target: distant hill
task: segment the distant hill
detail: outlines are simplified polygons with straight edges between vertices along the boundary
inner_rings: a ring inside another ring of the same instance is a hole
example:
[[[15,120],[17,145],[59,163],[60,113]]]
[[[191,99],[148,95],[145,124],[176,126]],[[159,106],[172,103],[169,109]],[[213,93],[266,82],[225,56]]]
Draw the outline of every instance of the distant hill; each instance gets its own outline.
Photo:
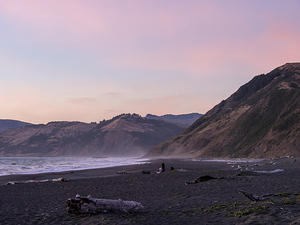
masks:
[[[160,144],[151,150],[148,156],[181,156],[204,157],[251,157],[255,158],[266,157],[272,157],[290,155],[300,156],[300,63],[289,63],[277,68],[266,75],[260,75],[255,77],[249,82],[241,87],[227,99],[223,101],[208,112],[187,129],[182,134]]]
[[[0,133],[5,131],[7,130],[14,129],[26,126],[26,125],[30,125],[32,124],[16,120],[2,119],[0,119]]]
[[[168,114],[160,116],[149,114],[146,115],[146,118],[152,119],[161,120],[179,125],[185,128],[189,127],[191,125],[198,119],[202,116],[202,114],[196,113],[191,113],[187,114],[182,114],[178,115]]]
[[[101,156],[118,156],[141,155],[145,154],[150,148],[163,141],[182,132],[183,128],[177,125],[163,121],[150,119],[142,117],[136,114],[122,114],[111,119],[97,123],[67,122],[51,122],[45,125],[32,125],[0,133],[0,156]]]

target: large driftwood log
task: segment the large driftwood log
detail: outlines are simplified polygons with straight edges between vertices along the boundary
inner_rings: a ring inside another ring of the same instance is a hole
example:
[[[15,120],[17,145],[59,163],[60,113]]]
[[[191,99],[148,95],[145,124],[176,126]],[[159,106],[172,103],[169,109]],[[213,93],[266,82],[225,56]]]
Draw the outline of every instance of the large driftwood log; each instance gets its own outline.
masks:
[[[61,177],[60,178],[50,179],[37,180],[33,180],[17,181],[10,181],[5,184],[6,185],[24,184],[29,183],[37,183],[52,182],[67,182],[68,180],[68,179]]]
[[[298,195],[298,193],[283,193],[273,194],[273,193],[261,195],[259,196],[260,195],[255,195],[251,193],[246,192],[242,190],[239,190],[239,192],[243,194],[246,197],[252,201],[258,202],[259,201],[264,201],[270,199],[272,197],[285,197],[293,195]]]
[[[138,212],[145,208],[143,206],[141,203],[133,201],[124,201],[120,199],[119,200],[101,199],[94,198],[87,196],[89,197],[81,197],[77,194],[75,198],[68,199],[66,203],[66,208],[68,213],[79,214],[94,214],[112,212],[123,212],[127,213]]]
[[[259,201],[263,201],[267,199],[267,197],[271,196],[269,195],[264,195],[260,196],[249,193],[242,190],[238,191],[241,193],[246,197],[252,201],[256,201],[255,202]]]
[[[184,183],[187,185],[190,184],[196,184],[202,182],[204,182],[215,179],[224,179],[224,177],[218,177],[220,178],[216,177],[213,177],[209,175],[204,175],[206,176],[201,176],[192,181],[188,181]]]

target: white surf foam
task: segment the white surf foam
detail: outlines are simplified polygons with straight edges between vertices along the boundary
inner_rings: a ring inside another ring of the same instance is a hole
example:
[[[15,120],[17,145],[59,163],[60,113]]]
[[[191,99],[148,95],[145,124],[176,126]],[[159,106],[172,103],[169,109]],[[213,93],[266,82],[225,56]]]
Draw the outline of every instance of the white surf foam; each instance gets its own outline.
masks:
[[[57,172],[73,170],[80,170],[87,169],[102,168],[118,166],[138,164],[146,163],[146,159],[143,159],[131,157],[115,157],[103,158],[81,157],[0,157],[0,176],[16,174],[32,174],[52,172]]]

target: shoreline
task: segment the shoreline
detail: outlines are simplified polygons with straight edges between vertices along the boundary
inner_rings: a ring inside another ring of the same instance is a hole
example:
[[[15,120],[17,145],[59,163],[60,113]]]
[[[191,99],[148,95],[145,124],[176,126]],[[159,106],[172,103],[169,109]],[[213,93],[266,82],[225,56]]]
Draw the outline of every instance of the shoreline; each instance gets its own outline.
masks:
[[[140,163],[124,165],[120,165],[104,167],[68,170],[60,171],[46,172],[36,173],[20,174],[0,175],[0,185],[8,184],[6,183],[11,182],[22,182],[30,180],[41,180],[62,178],[69,179],[73,179],[92,178],[97,177],[118,176],[117,171],[127,171],[131,173],[136,172],[141,172],[142,170],[142,165],[149,164],[157,164],[157,168],[161,167],[160,166],[161,162],[190,162],[199,163],[220,164],[225,164],[232,165],[236,164],[253,163],[266,162],[279,160],[286,159],[290,159],[287,157],[281,157],[283,158],[271,159],[266,158],[262,159],[233,158],[229,159],[220,159],[198,158],[151,158],[146,158]],[[137,169],[137,167],[141,167],[141,169]]]
[[[178,157],[170,158],[158,158],[156,157],[152,158],[148,158],[134,157],[131,159],[137,160],[136,163],[132,163],[120,165],[103,166],[99,167],[95,166],[96,167],[79,168],[53,171],[35,172],[20,173],[0,175],[0,177],[17,176],[25,175],[23,176],[36,175],[50,174],[59,173],[64,173],[76,171],[90,170],[101,169],[116,167],[127,166],[143,164],[152,162],[153,161],[177,160],[201,162],[221,162],[225,163],[230,162],[236,163],[257,162],[269,160],[271,160],[272,159],[264,158],[257,159],[251,158],[224,158],[226,159],[220,158],[176,158]],[[86,157],[89,158],[99,158],[103,159],[108,158],[123,158],[121,157]],[[56,158],[54,157],[27,157],[27,155],[25,158]],[[22,158],[24,157],[12,157],[8,156],[8,157],[4,156],[6,157],[0,157],[0,159],[7,158]],[[65,157],[68,158],[82,158],[80,157]],[[129,159],[126,157],[124,157],[124,159]],[[64,156],[62,157],[58,157],[61,158],[65,158]]]
[[[169,161],[177,161],[194,162],[221,163],[252,163],[270,160],[271,159],[242,159],[238,158],[226,159],[220,159],[198,158],[151,158],[153,159],[145,158],[139,158],[141,163],[132,164],[124,165],[119,165],[103,167],[87,168],[83,168],[70,170],[54,171],[44,172],[30,173],[12,174],[4,175],[0,175],[0,186],[5,182],[13,181],[17,181],[34,180],[29,178],[41,177],[43,178],[54,179],[66,176],[65,178],[69,177],[73,174],[86,174],[84,175],[92,174],[96,174],[102,176],[100,177],[106,176],[119,175],[115,173],[118,171],[129,169],[130,171],[130,167],[134,167],[140,165],[151,163]],[[27,179],[22,180],[23,177]],[[103,176],[100,175],[103,173]]]
[[[78,179],[89,178],[98,177],[117,176],[116,172],[119,171],[126,169],[130,171],[131,171],[132,168],[136,168],[137,166],[142,165],[149,163],[151,163],[150,159],[149,162],[146,162],[138,164],[123,165],[119,166],[114,166],[95,168],[80,169],[61,171],[47,172],[37,173],[19,174],[1,175],[0,178],[0,185],[2,185],[10,181],[20,181],[33,180],[54,179],[62,177],[69,179]]]
[[[3,184],[10,180],[34,180],[53,179],[61,177],[66,178],[66,182],[21,183],[13,185],[0,185],[0,225],[21,224],[46,224],[50,225],[65,224],[102,224],[111,225],[116,224],[123,225],[142,224],[140,225],[199,224],[292,224],[296,221],[300,221],[300,179],[299,175],[300,169],[300,160],[288,159],[268,160],[260,162],[242,163],[233,164],[224,162],[186,161],[186,159],[178,160],[171,159],[151,160],[145,164],[122,166],[106,168],[33,175],[13,175],[0,178],[0,183]],[[90,195],[95,198],[118,199],[141,202],[144,206],[146,211],[136,214],[128,214],[110,213],[95,215],[75,215],[66,213],[65,201],[70,198],[74,198],[76,194],[84,197]],[[240,190],[257,195],[272,193],[283,195],[277,199],[272,199],[273,203],[267,202],[252,202],[240,193]],[[278,169],[283,169],[280,173],[239,175],[240,171],[237,166],[251,170],[263,170],[268,171]],[[185,184],[189,181],[193,181],[200,176],[210,176],[215,178],[204,182]],[[155,173],[163,161],[166,166],[166,172],[159,174]],[[152,171],[153,173],[145,174],[141,171]],[[123,174],[117,174],[117,171],[127,171]],[[176,170],[169,170],[172,166]],[[284,193],[291,194],[285,197]]]
[[[33,166],[41,164],[41,160],[45,160],[48,158],[55,159],[56,157],[0,157],[0,161],[8,159],[13,162],[8,163],[3,167],[15,166],[18,172],[14,172],[10,174],[8,173],[13,170],[10,168],[6,174],[1,174],[0,177],[17,176],[25,175],[24,176],[49,174],[60,173],[65,173],[77,171],[98,169],[102,169],[121,166],[127,166],[148,163],[149,159],[145,158],[135,157],[112,157],[94,158],[101,161],[93,161],[94,157],[57,157],[61,161],[58,165],[52,164],[49,160],[50,165],[44,168],[33,169],[32,165]],[[31,160],[32,158],[40,160],[36,162],[34,161],[30,162],[31,165],[22,164],[18,164],[14,163],[14,159],[22,160],[24,158],[27,160]],[[30,171],[24,172],[18,171],[22,166],[29,167]],[[79,163],[76,168],[71,168],[76,166],[77,161],[68,160],[64,162],[64,158],[77,159]],[[90,166],[86,166],[90,162],[93,164]],[[45,163],[49,163],[46,160]],[[103,161],[100,160],[103,159]]]

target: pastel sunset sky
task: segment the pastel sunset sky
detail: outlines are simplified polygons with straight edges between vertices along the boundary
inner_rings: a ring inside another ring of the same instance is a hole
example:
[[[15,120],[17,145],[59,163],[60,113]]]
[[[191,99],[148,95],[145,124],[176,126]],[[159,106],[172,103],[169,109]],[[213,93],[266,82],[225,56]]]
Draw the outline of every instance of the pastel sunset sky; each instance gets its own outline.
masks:
[[[0,99],[0,118],[16,119],[36,123],[61,120],[91,122],[109,118],[121,113],[134,112],[143,115],[150,113],[159,115],[169,113],[176,114],[194,112],[204,113],[222,100],[227,98],[243,84],[249,81],[254,75],[265,73],[287,62],[300,61],[300,0],[280,0],[162,0],[0,0],[0,74],[1,78]]]

